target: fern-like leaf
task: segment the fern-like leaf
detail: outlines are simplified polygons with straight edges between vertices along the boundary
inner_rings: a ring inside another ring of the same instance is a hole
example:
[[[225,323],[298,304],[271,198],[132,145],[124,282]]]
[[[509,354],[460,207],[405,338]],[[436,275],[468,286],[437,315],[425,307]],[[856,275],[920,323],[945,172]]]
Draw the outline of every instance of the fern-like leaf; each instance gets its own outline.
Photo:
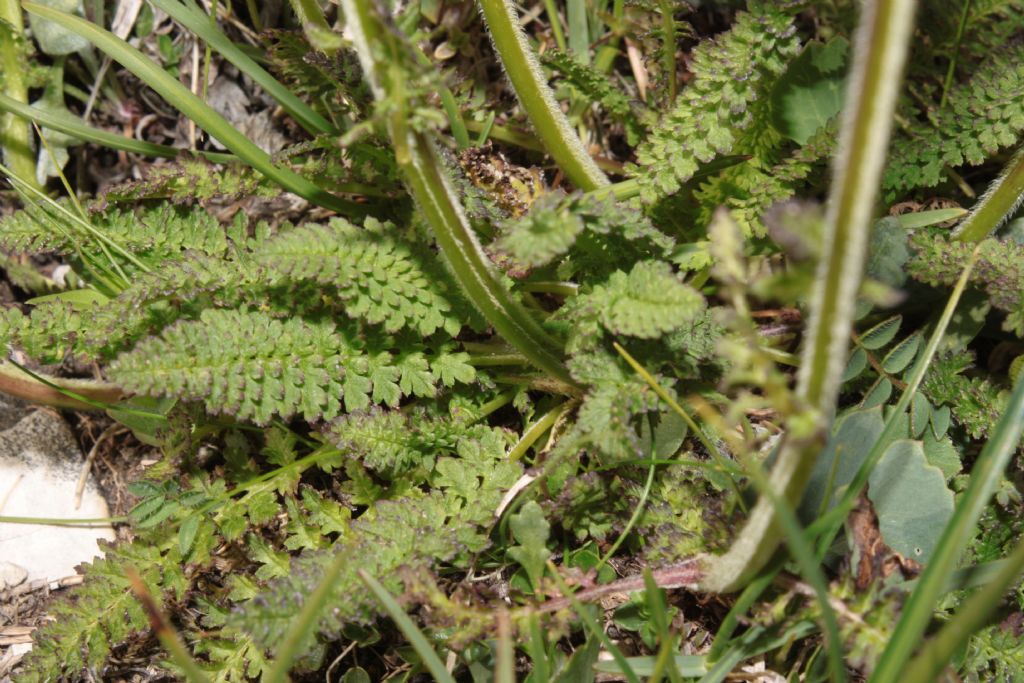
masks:
[[[452,561],[463,567],[472,555],[486,547],[488,538],[480,531],[493,520],[494,510],[507,489],[521,476],[522,467],[503,458],[509,441],[500,430],[486,428],[472,437],[459,438],[455,446],[458,456],[438,458],[431,477],[432,494],[411,493],[400,499],[375,503],[353,524],[344,542],[326,550],[306,552],[293,560],[288,574],[272,582],[267,593],[244,604],[230,621],[268,649],[277,646],[323,573],[339,552],[360,559],[342,569],[328,603],[320,610],[319,631],[325,638],[336,638],[345,622],[366,622],[379,612],[379,605],[364,589],[355,570],[361,569],[379,579],[392,593],[402,588],[398,567],[422,567]],[[301,650],[306,651],[313,645],[309,640]]]
[[[94,230],[141,260],[155,264],[188,250],[192,250],[208,254],[223,254],[228,248],[227,232],[210,213],[190,206],[161,203],[136,211],[113,208],[91,216],[88,222]],[[94,233],[78,223],[51,209],[18,212],[0,222],[0,246],[13,251],[34,252],[53,250],[73,256],[78,245],[94,243]],[[235,221],[245,223],[245,217],[238,213]]]
[[[343,399],[347,410],[365,409],[370,403],[370,393],[379,388],[371,378],[370,360],[360,352],[354,336],[328,322],[308,323],[300,319],[277,320],[258,312],[211,310],[205,310],[197,321],[182,321],[165,330],[159,338],[147,338],[129,352],[120,355],[110,368],[110,377],[126,389],[143,394],[168,395],[204,402],[210,411],[227,413],[263,424],[276,414],[287,418],[297,413],[309,420],[334,417],[340,413]],[[376,357],[373,369],[377,374],[390,365],[385,358]]]
[[[979,243],[980,253],[970,276],[970,283],[986,292],[989,300],[993,306],[1009,314],[1004,323],[1004,328],[1024,338],[1024,247],[1012,242],[989,238]],[[958,279],[964,267],[970,259],[976,245],[955,241],[951,241],[935,233],[920,231],[912,236],[910,241],[914,254],[906,265],[907,271],[913,278],[934,286],[952,286]]]
[[[909,132],[895,138],[890,162],[884,177],[884,187],[890,200],[916,188],[934,187],[942,180],[945,167],[981,164],[995,153],[1016,144],[1024,130],[1024,55],[1016,45],[990,53],[978,67],[969,81],[952,89],[947,108],[934,114],[934,124],[916,124]]]
[[[24,681],[54,681],[63,673],[76,680],[80,671],[86,668],[96,670],[102,667],[113,646],[125,640],[132,633],[141,632],[149,628],[147,616],[132,592],[126,570],[136,571],[152,595],[167,595],[181,600],[190,584],[184,573],[181,558],[174,549],[165,555],[157,545],[130,544],[114,548],[107,547],[105,557],[85,566],[85,583],[71,592],[68,598],[55,601],[47,610],[53,618],[35,637],[35,646],[23,662],[18,679]]]
[[[532,267],[547,265],[562,254],[571,253],[574,269],[585,269],[589,275],[599,275],[642,258],[667,256],[674,245],[674,240],[657,229],[641,212],[627,206],[586,194],[564,195],[558,191],[540,196],[532,205],[526,216],[505,223],[498,247],[508,252],[518,261]]]
[[[575,306],[583,311],[595,313],[603,326],[610,332],[645,339],[656,338],[683,325],[702,312],[705,306],[703,299],[695,290],[679,281],[667,263],[656,261],[645,261],[636,264],[628,274],[620,271],[613,274],[604,284],[596,286],[590,293],[581,296]]]
[[[637,157],[642,171],[638,176],[644,201],[651,202],[674,193],[696,173],[702,163],[707,163],[718,155],[732,152],[738,136],[754,122],[750,109],[752,103],[765,97],[772,82],[784,70],[787,60],[798,52],[799,43],[791,14],[780,4],[763,3],[750,13],[740,13],[729,32],[695,48],[691,65],[693,78],[672,109],[637,149]]]
[[[461,321],[453,312],[450,294],[442,289],[443,285],[421,263],[406,242],[401,239],[395,226],[368,218],[362,231],[340,219],[334,219],[326,225],[308,225],[285,232],[264,245],[254,256],[264,275],[263,281],[271,285],[301,280],[310,280],[335,287],[349,316],[381,324],[391,333],[407,326],[424,335],[429,335],[441,328],[454,337],[461,328]]]

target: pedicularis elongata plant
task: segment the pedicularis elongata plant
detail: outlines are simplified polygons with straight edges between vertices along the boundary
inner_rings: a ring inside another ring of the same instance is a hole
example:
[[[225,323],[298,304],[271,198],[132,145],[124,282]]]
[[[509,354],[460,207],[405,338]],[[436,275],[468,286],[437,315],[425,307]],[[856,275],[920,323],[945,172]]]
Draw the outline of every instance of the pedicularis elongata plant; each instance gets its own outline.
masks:
[[[194,153],[124,137],[61,109],[28,105],[30,90],[19,74],[49,74],[47,98],[76,97],[75,76],[65,76],[64,67],[33,59],[19,6],[0,0],[4,166],[22,209],[0,220],[0,260],[14,291],[32,293],[0,313],[0,340],[19,353],[0,367],[0,391],[68,409],[101,410],[167,456],[129,490],[139,501],[128,516],[136,540],[107,550],[73,600],[54,604],[24,665],[25,680],[117,675],[114,647],[151,626],[180,672],[195,680],[285,680],[289,672],[350,666],[344,680],[428,674],[440,682],[487,674],[504,683],[529,670],[530,681],[591,680],[600,672],[627,680],[722,679],[755,656],[793,678],[837,681],[855,672],[879,683],[939,676],[955,648],[965,676],[1000,679],[1020,648],[984,622],[1019,578],[1024,542],[1005,540],[1020,505],[1004,472],[1018,450],[1024,420],[1024,381],[1011,392],[1001,374],[973,366],[978,348],[1012,354],[1024,336],[1024,260],[1017,224],[993,237],[1020,206],[1023,153],[1010,154],[1024,128],[1021,10],[1010,0],[977,8],[965,0],[950,24],[940,0],[868,0],[860,4],[857,29],[848,43],[845,3],[752,2],[736,13],[702,7],[690,27],[681,4],[546,0],[541,18],[507,0],[479,0],[479,15],[453,3],[341,0],[338,16],[315,1],[292,1],[294,31],[250,32],[237,14],[231,34],[193,0],[152,0],[186,32],[209,46],[202,70],[227,60],[272,102],[298,139],[273,155],[204,101],[152,55],[174,56],[175,41],[122,40],[87,18],[31,1],[21,7],[53,28],[84,37],[228,149]],[[35,186],[30,124],[132,154],[160,157],[138,181],[113,188],[93,207]],[[704,655],[683,655],[667,588],[737,596]],[[995,160],[1007,166],[969,211],[923,205],[934,193],[968,191],[993,163],[964,175],[959,168]],[[257,219],[208,207],[254,207],[288,190],[312,204],[292,216]],[[71,286],[57,284],[9,253],[58,253],[72,269]],[[605,614],[585,605],[610,594],[635,595]],[[852,550],[840,565],[824,563],[841,533]],[[616,561],[628,557],[655,568],[615,577]],[[601,168],[619,169],[627,177],[610,184],[588,149],[601,149]],[[65,377],[53,367],[97,368],[101,377]],[[480,60],[494,58],[506,81],[490,82]],[[914,212],[878,218],[880,200]],[[261,31],[260,3],[246,3],[249,23]],[[930,639],[937,604],[953,604]],[[920,88],[900,99],[905,70]],[[827,196],[823,211],[794,197]],[[486,31],[494,51],[465,38]],[[67,74],[93,73],[90,56]],[[1011,384],[1024,360],[1007,359]],[[967,214],[951,233],[940,224]]]

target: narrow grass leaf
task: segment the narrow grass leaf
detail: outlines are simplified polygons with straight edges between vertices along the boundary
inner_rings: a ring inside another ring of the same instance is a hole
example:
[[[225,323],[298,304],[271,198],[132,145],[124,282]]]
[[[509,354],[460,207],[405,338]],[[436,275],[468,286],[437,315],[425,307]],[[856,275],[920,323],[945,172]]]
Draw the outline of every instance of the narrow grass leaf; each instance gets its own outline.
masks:
[[[952,519],[946,528],[932,557],[903,610],[900,620],[870,680],[874,683],[895,683],[899,681],[932,617],[935,606],[972,536],[986,505],[998,486],[1006,466],[1019,445],[1024,424],[1024,381],[1018,381],[1002,415],[973,468],[968,488],[959,500]]]
[[[573,607],[590,636],[599,641],[606,650],[610,653],[619,669],[619,673],[630,683],[641,683],[639,678],[620,649],[610,639],[601,625],[594,622],[588,615],[582,603],[577,599],[561,577],[553,563],[549,561],[548,566],[550,575],[559,589]]]
[[[348,215],[362,215],[366,213],[366,206],[332,195],[291,170],[276,166],[268,154],[258,147],[220,115],[154,62],[138,50],[109,32],[82,18],[35,3],[24,2],[26,11],[52,21],[86,38],[99,49],[130,71],[240,158],[287,190],[323,207]]]
[[[938,680],[941,671],[951,658],[965,646],[970,638],[986,624],[1024,571],[1024,541],[1019,541],[1012,552],[1001,565],[999,570],[982,588],[961,604],[953,618],[949,620],[939,633],[928,642],[914,658],[900,679],[904,683],[928,683]]]
[[[211,20],[209,16],[203,12],[189,0],[184,3],[173,0],[152,0],[153,4],[166,13],[177,22],[202,39],[260,86],[266,93],[272,97],[311,135],[336,133],[334,126],[292,93],[230,40]]]
[[[415,650],[437,683],[456,683],[454,679],[436,653],[426,637],[390,594],[378,581],[363,570],[359,570],[358,574],[392,619]]]

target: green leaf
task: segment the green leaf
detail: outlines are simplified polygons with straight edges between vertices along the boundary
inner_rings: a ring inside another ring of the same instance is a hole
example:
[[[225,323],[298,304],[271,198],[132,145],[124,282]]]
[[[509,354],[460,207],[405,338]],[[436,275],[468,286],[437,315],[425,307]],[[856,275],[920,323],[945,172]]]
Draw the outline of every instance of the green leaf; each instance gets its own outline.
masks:
[[[928,425],[932,412],[932,407],[928,400],[920,391],[913,395],[911,402],[910,417],[911,436],[916,439],[921,437]]]
[[[839,490],[851,481],[861,463],[867,456],[873,444],[881,433],[884,425],[880,407],[870,409],[856,410],[840,418],[826,446],[817,459],[799,509],[800,518],[806,521],[815,519],[820,513],[830,507]],[[829,496],[824,506],[827,491]]]
[[[518,513],[509,517],[509,525],[518,544],[507,550],[508,556],[526,570],[532,586],[537,590],[545,570],[545,564],[552,554],[546,546],[550,533],[550,527],[539,504],[534,501],[528,501]]]
[[[837,37],[825,44],[809,43],[803,51],[789,66],[776,83],[771,95],[772,109],[772,123],[779,132],[800,144],[804,144],[838,114],[842,107],[844,94],[846,64],[849,44],[845,38]]]
[[[274,518],[280,511],[280,506],[276,495],[273,491],[265,490],[256,492],[245,499],[247,513],[251,523],[255,526],[259,526],[268,522]]]
[[[440,353],[431,365],[433,372],[441,381],[444,386],[451,387],[458,383],[470,383],[476,380],[476,368],[469,364],[470,355],[461,351],[457,353]]]
[[[194,544],[201,520],[200,514],[192,514],[183,521],[179,527],[178,538],[179,551],[183,557],[187,557]]]
[[[507,226],[506,233],[499,242],[499,247],[511,253],[519,260],[528,265],[537,266],[545,265],[558,256],[568,251],[578,236],[586,227],[583,217],[576,211],[576,202],[571,198],[567,201],[558,193],[551,192],[543,195],[534,202],[527,215]]]
[[[901,342],[888,353],[883,359],[881,364],[883,369],[888,373],[893,374],[901,373],[913,360],[916,355],[921,343],[921,334],[915,333]]]
[[[672,271],[668,264],[658,261],[643,261],[635,265],[628,275],[620,271],[612,275],[607,284],[594,290],[593,299],[605,301],[602,313],[602,322],[611,332],[642,338],[655,338],[682,325],[692,319],[704,309],[704,300],[694,289],[682,283]]]
[[[356,666],[347,670],[341,679],[341,683],[371,683],[371,679],[366,671],[360,667]]]
[[[855,348],[851,354],[843,373],[841,381],[844,383],[858,377],[863,371],[867,365],[867,352],[862,348]]]
[[[880,377],[867,393],[861,402],[860,407],[865,409],[880,406],[888,401],[892,393],[893,386],[891,381],[885,377]]]
[[[89,47],[89,41],[74,32],[55,22],[30,14],[29,19],[29,24],[32,30],[32,34],[42,51],[49,56],[63,56],[82,50]],[[39,0],[41,4],[59,11],[81,15],[83,10],[81,0]]]
[[[951,411],[949,406],[943,405],[933,409],[930,418],[933,433],[936,439],[941,439],[946,433],[949,427],[951,418]]]
[[[922,228],[957,219],[967,214],[966,209],[956,208],[947,208],[901,214],[897,218],[903,228],[910,230]]]
[[[936,438],[931,432],[926,431],[922,441],[924,452],[929,463],[939,468],[947,480],[959,473],[963,467],[960,455],[956,448],[948,437]]]
[[[899,330],[902,322],[902,315],[897,315],[881,322],[862,334],[860,338],[860,345],[864,348],[870,350],[876,350],[890,343]]]
[[[868,495],[875,507],[883,540],[894,550],[923,564],[927,563],[947,523],[951,519],[954,507],[953,493],[946,487],[944,472],[928,462],[920,441],[898,440],[891,444],[873,470],[869,479]]]
[[[872,228],[867,262],[865,272],[871,278],[891,287],[902,287],[907,280],[906,265],[911,255],[907,240],[907,232],[896,217],[886,217],[876,222]]]

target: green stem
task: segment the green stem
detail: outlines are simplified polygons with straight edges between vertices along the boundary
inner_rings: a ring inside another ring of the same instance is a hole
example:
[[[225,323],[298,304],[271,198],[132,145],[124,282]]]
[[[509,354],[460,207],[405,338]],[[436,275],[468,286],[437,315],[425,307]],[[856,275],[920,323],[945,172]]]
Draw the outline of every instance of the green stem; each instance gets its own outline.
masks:
[[[520,460],[534,443],[539,439],[563,416],[575,407],[577,401],[569,400],[558,405],[553,408],[525,430],[521,438],[509,452],[507,458],[513,462]]]
[[[960,650],[974,634],[988,622],[993,608],[1000,603],[1024,570],[1024,539],[1016,545],[1011,554],[1002,564],[998,573],[993,577],[976,593],[960,605],[955,615],[931,641],[927,643],[907,667],[900,680],[905,683],[929,683],[940,679],[939,674],[952,655]]]
[[[111,525],[128,523],[129,517],[81,518],[56,518],[9,516],[0,516],[0,524],[13,524],[80,527],[103,527]]]
[[[796,398],[807,410],[791,418],[768,483],[773,496],[761,495],[747,522],[724,555],[702,557],[701,589],[711,592],[731,592],[744,586],[773,555],[783,537],[772,498],[795,507],[802,496],[833,413],[846,354],[854,306],[864,266],[867,241],[888,145],[894,112],[911,32],[915,3],[911,0],[876,0],[864,4],[854,48],[855,61],[849,81],[846,107],[826,220],[825,245],[811,302],[810,323],[803,351]]]
[[[945,528],[933,554],[904,608],[893,634],[870,679],[871,683],[893,683],[903,679],[902,675],[914,650],[932,618],[936,602],[975,532],[976,525],[997,487],[1006,467],[1019,445],[1024,424],[1024,382],[1019,380],[991,437],[986,443],[973,468],[967,489],[958,501],[952,518]],[[980,603],[973,601],[960,608],[979,606],[980,614],[967,619],[979,619],[990,612],[994,602]],[[1004,579],[1010,570],[1003,568],[994,584]],[[947,660],[952,651],[930,650],[937,655],[940,651]],[[1020,547],[1014,551],[1011,559],[1019,557]],[[989,591],[983,590],[980,596],[986,596]],[[954,631],[946,639],[958,632]]]
[[[955,39],[954,46],[943,84],[942,92],[939,105],[939,113],[945,107],[954,76],[957,59],[971,7],[971,0],[966,0],[963,5]]]
[[[957,240],[967,242],[978,242],[986,238],[1019,208],[1024,198],[1024,147],[1014,155],[1002,174],[985,192],[965,220],[958,227],[952,236]]]
[[[16,102],[28,105],[28,89],[23,77],[25,72],[19,53],[24,37],[24,26],[21,7],[19,0],[0,0],[0,72],[2,76],[4,94]],[[33,150],[31,129],[27,121],[8,113],[0,117],[0,150],[3,160],[15,174],[38,187],[36,180],[36,163]]]
[[[426,135],[409,126],[409,104],[406,99],[402,59],[409,54],[397,33],[389,31],[368,0],[344,0],[342,7],[366,76],[376,97],[389,100],[390,105],[387,126],[399,166],[411,193],[421,208],[454,275],[469,299],[502,337],[532,363],[557,381],[576,386],[563,361],[563,349],[502,283],[500,276],[479,243],[433,145]]]
[[[664,72],[664,80],[667,85],[667,97],[666,102],[670,105],[675,102],[677,88],[675,55],[676,47],[676,38],[674,12],[674,4],[668,0],[660,0],[660,7],[662,18],[662,68]]]
[[[547,151],[574,184],[586,192],[608,184],[608,180],[587,152],[562,111],[544,77],[540,66],[519,24],[516,10],[511,0],[480,0],[480,4],[496,50],[521,104]]]

